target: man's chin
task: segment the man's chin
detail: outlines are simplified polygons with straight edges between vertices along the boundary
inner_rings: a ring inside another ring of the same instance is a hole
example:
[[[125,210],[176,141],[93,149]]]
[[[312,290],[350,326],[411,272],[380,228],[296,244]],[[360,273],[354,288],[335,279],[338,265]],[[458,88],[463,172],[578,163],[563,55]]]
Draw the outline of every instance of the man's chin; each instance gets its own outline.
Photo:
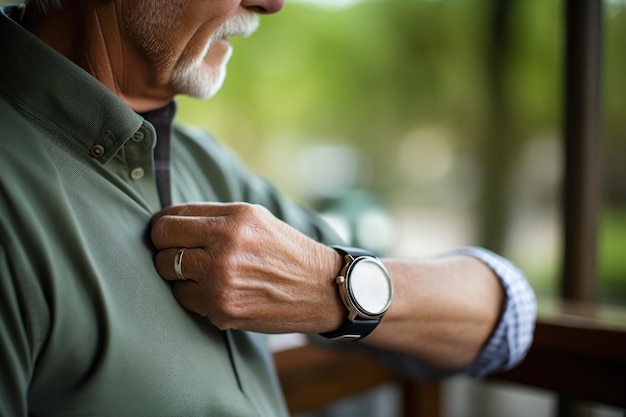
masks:
[[[192,72],[194,73],[180,74],[172,79],[172,83],[175,89],[178,93],[199,99],[207,99],[211,98],[217,94],[224,83],[226,72],[224,67],[218,70],[206,71],[203,72],[199,71]]]
[[[232,49],[225,39],[223,43],[217,46],[214,44],[203,56],[199,57],[193,63],[177,68],[172,77],[172,85],[178,93],[201,99],[208,99],[216,95],[221,88],[225,80],[226,74],[226,67],[232,53]]]

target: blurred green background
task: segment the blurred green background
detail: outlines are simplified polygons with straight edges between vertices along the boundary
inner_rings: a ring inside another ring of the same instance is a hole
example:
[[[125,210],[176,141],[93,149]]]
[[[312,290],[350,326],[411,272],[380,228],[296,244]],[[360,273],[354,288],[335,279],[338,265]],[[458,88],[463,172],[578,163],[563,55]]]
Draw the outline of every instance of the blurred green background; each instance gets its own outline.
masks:
[[[495,0],[366,0],[341,2],[289,1],[281,14],[264,17],[260,31],[251,38],[233,40],[235,50],[225,86],[215,99],[203,103],[181,98],[181,119],[204,126],[237,150],[253,169],[272,180],[296,198],[328,207],[329,198],[352,201],[333,204],[331,211],[350,212],[365,211],[364,204],[379,204],[390,216],[392,232],[383,218],[363,222],[373,237],[360,239],[360,244],[404,256],[427,256],[460,244],[480,244],[512,258],[527,274],[538,295],[556,294],[561,261],[562,91],[563,1],[547,0],[510,1],[504,10]],[[623,116],[626,90],[626,2],[608,0],[605,4],[603,164],[603,205],[599,243],[600,292],[602,300],[626,305],[626,122]],[[368,191],[367,195],[346,192],[350,187]],[[352,223],[352,236],[364,234]]]
[[[480,244],[512,258],[525,272],[539,296],[556,294],[561,255],[560,189],[562,173],[561,115],[562,111],[563,0],[404,0],[302,1],[289,0],[281,14],[263,17],[260,31],[248,39],[233,39],[234,52],[225,86],[214,99],[202,102],[186,98],[179,98],[180,120],[204,127],[235,149],[253,170],[270,179],[294,198],[318,206],[355,242],[392,255],[420,257],[435,254],[457,245]],[[603,205],[599,243],[599,276],[602,301],[626,305],[626,120],[623,116],[626,90],[626,2],[604,1],[603,146]],[[347,223],[346,214],[357,220]]]

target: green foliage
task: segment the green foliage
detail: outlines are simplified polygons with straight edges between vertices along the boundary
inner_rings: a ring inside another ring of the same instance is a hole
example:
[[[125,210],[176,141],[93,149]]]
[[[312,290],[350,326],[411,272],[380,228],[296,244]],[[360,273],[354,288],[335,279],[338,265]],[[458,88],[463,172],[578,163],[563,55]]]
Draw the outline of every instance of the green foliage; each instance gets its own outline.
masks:
[[[380,141],[380,134],[393,138],[411,125],[436,118],[446,118],[447,102],[466,102],[458,108],[477,109],[467,104],[472,97],[480,98],[479,57],[472,53],[479,45],[476,14],[466,12],[467,2],[437,2],[412,1],[408,2],[366,2],[340,12],[289,3],[281,15],[265,17],[261,30],[250,39],[235,41],[235,54],[230,66],[230,76],[224,90],[214,102],[216,106],[244,103],[245,119],[264,132],[285,129],[305,130],[317,134],[339,134],[360,142],[375,143]],[[454,67],[466,69],[454,75]]]
[[[626,210],[608,209],[603,213],[600,231],[599,252],[599,274],[601,294],[603,298],[608,301],[617,302],[626,305]]]
[[[386,189],[397,180],[387,168],[395,157],[393,152],[411,131],[424,126],[446,126],[461,147],[472,148],[471,143],[480,142],[488,119],[486,95],[490,80],[486,76],[485,48],[488,40],[490,2],[484,0],[406,1],[368,1],[337,11],[289,2],[279,15],[265,17],[260,31],[248,40],[233,39],[235,50],[225,87],[215,99],[205,103],[182,101],[182,117],[211,128],[237,148],[248,149],[285,132],[302,132],[293,139],[334,137],[356,145],[372,158],[379,189]],[[560,62],[559,3],[542,0],[526,0],[515,3],[507,87],[514,116],[511,122],[527,136],[539,131],[558,129],[560,105]]]

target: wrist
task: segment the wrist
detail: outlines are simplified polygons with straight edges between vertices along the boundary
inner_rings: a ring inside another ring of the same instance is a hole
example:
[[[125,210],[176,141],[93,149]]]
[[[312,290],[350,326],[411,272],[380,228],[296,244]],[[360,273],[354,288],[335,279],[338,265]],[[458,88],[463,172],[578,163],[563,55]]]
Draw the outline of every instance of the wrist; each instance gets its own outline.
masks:
[[[340,327],[346,316],[346,310],[340,298],[337,293],[336,282],[336,278],[340,273],[344,264],[344,258],[335,250],[329,246],[324,246],[323,256],[319,264],[324,267],[318,276],[322,278],[321,282],[322,288],[321,294],[322,306],[321,311],[325,312],[323,320],[323,324],[319,332],[326,332],[334,330]]]

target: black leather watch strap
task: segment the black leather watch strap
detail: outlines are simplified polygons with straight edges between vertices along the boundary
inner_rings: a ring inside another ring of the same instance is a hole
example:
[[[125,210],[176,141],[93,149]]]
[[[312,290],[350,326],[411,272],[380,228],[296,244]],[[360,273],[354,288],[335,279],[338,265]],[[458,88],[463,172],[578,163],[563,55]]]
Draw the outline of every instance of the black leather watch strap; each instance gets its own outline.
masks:
[[[346,320],[339,329],[330,332],[322,333],[319,335],[332,340],[345,340],[347,341],[360,339],[368,335],[376,328],[380,321],[381,320],[361,319],[358,318],[352,321]]]

